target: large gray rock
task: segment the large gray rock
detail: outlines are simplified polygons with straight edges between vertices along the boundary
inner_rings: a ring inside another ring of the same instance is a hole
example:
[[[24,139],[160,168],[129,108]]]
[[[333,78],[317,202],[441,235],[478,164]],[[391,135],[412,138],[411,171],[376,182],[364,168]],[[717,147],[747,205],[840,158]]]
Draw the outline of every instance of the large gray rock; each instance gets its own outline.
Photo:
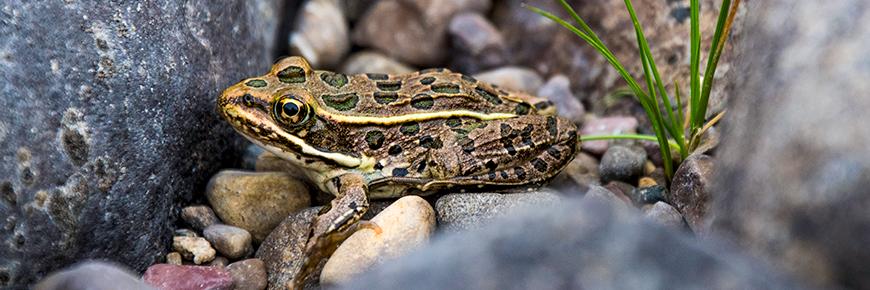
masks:
[[[215,111],[214,101],[223,89],[246,77],[262,74],[272,63],[267,44],[274,35],[275,17],[252,7],[274,4],[275,0],[245,1],[44,1],[10,0],[0,6],[0,134],[0,246],[0,288],[26,288],[50,272],[87,258],[113,260],[140,272],[167,255],[180,204],[189,202],[204,189],[208,177],[231,160],[236,134]]]
[[[628,211],[612,211],[606,201],[566,199],[556,207],[534,209],[493,223],[484,229],[450,235],[433,242],[430,246],[375,269],[346,285],[343,289],[802,289],[801,285],[790,282],[764,266],[727,251],[728,247],[703,245],[694,239],[651,223]]]
[[[800,2],[774,0],[746,2],[745,38],[740,44],[743,50],[734,69],[741,72],[731,85],[736,90],[724,122],[715,171],[722,177],[715,182],[711,231],[716,234],[727,235],[754,254],[820,285],[842,285],[857,289],[870,288],[870,208],[870,113],[870,88],[866,85],[870,72],[870,56],[866,48],[870,43],[870,8],[865,1],[839,0],[820,2]]]

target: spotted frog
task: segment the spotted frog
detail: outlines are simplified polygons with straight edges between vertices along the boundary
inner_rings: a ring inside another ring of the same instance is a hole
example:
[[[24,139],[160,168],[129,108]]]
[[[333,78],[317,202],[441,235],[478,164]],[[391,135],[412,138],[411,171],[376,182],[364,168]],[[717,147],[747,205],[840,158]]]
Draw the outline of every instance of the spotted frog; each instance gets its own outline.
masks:
[[[580,142],[575,125],[565,119],[544,114],[555,111],[548,101],[527,95],[508,92],[470,77],[444,69],[429,69],[402,75],[370,74],[351,75],[315,70],[302,57],[289,57],[278,61],[265,76],[245,80],[225,90],[217,101],[217,110],[243,136],[272,153],[299,166],[320,189],[336,197],[320,211],[311,226],[302,268],[294,280],[295,289],[321,260],[331,255],[338,243],[357,230],[367,228],[381,231],[375,223],[358,220],[368,207],[370,198],[392,198],[412,194],[423,195],[443,190],[460,191],[513,191],[543,186],[573,159]]]

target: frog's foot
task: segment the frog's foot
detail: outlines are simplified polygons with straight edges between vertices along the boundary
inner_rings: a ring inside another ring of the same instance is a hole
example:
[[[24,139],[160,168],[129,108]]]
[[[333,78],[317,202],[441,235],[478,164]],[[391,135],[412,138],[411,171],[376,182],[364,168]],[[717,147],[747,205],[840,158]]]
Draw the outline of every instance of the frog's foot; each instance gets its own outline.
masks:
[[[293,289],[302,289],[303,280],[312,273],[321,261],[329,257],[336,249],[339,244],[355,232],[362,229],[371,229],[378,233],[382,232],[379,226],[370,221],[358,221],[368,208],[367,186],[368,180],[363,176],[356,174],[346,174],[333,179],[330,190],[336,194],[336,198],[322,210],[315,219],[311,226],[305,252],[298,275],[293,280]]]
[[[382,229],[375,223],[370,221],[358,221],[340,231],[329,233],[324,236],[313,238],[313,243],[308,248],[303,258],[302,265],[299,274],[294,280],[293,285],[293,289],[302,289],[303,280],[309,275],[314,272],[320,262],[330,256],[337,248],[340,243],[348,238],[354,233],[362,229],[369,229],[373,230],[378,234],[382,233]]]

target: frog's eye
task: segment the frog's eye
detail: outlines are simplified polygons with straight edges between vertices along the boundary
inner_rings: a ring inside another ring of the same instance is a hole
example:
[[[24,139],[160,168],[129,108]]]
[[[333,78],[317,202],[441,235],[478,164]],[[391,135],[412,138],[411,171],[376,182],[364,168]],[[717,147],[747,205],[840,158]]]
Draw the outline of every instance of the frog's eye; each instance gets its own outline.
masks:
[[[303,124],[308,120],[310,111],[308,104],[301,101],[298,96],[290,95],[286,95],[279,98],[277,102],[274,103],[273,113],[276,120],[285,125],[292,126]]]

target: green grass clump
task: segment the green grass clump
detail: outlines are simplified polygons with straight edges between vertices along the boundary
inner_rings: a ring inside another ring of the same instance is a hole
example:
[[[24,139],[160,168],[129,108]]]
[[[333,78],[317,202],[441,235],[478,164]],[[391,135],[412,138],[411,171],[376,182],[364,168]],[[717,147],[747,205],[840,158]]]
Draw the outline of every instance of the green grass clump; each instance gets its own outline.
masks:
[[[700,136],[721,117],[721,114],[705,125],[706,110],[715,70],[740,0],[736,0],[732,8],[731,0],[723,0],[708,59],[703,81],[700,78],[700,70],[699,65],[700,55],[699,8],[698,0],[690,0],[691,28],[691,52],[690,69],[691,75],[688,120],[684,119],[679,88],[675,82],[675,89],[678,113],[674,113],[658,72],[657,68],[630,0],[624,0],[631,17],[637,40],[646,83],[646,91],[640,87],[608,49],[569,5],[563,0],[558,0],[582,30],[551,14],[534,7],[525,5],[526,8],[558,23],[575,33],[595,48],[612,64],[628,83],[631,90],[641,103],[649,118],[655,132],[655,136],[634,134],[595,136],[582,136],[581,140],[590,140],[624,138],[650,140],[654,140],[658,142],[665,161],[664,166],[668,181],[673,177],[674,170],[670,148],[679,151],[678,163],[683,161],[700,143]],[[659,99],[665,105],[667,117],[663,116],[659,104]]]

